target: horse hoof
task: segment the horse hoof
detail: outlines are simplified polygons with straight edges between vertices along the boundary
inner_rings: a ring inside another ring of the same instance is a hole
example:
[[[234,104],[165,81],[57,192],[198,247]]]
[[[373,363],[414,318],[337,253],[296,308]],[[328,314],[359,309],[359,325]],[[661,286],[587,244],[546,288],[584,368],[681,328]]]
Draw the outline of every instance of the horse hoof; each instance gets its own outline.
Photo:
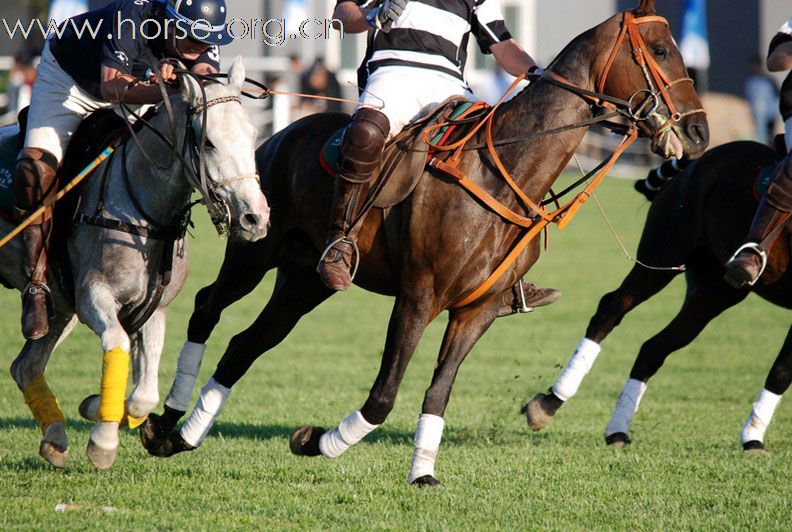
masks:
[[[100,470],[106,470],[111,468],[116,459],[117,449],[113,449],[111,450],[100,447],[91,440],[89,440],[86,450],[87,455],[93,466]]]
[[[760,454],[767,454],[767,452],[763,443],[763,442],[757,440],[753,440],[747,442],[743,444],[743,450],[746,452]]]
[[[319,448],[319,442],[321,435],[327,431],[324,428],[305,425],[294,431],[290,437],[289,445],[292,453],[298,456],[318,456],[322,453]]]
[[[171,427],[161,425],[161,416],[151,413],[145,422],[140,426],[139,435],[143,447],[152,454],[156,450],[162,447],[168,439],[171,432]]]
[[[631,444],[631,440],[627,434],[621,432],[617,432],[612,434],[605,437],[606,444],[611,447],[619,449],[623,448]]]
[[[522,414],[526,415],[528,425],[531,430],[535,431],[539,431],[546,427],[552,419],[555,414],[563,403],[563,402],[552,393],[546,394],[539,393],[528,403],[523,406],[521,410]]]
[[[83,399],[78,408],[79,413],[82,418],[91,421],[96,421],[98,418],[98,412],[100,396],[97,394],[87,396]]]
[[[425,475],[418,478],[413,481],[410,485],[421,487],[425,487],[440,486],[442,483],[431,475]]]
[[[64,448],[56,443],[48,441],[42,441],[40,445],[39,454],[43,459],[56,468],[63,468],[68,461],[70,453],[68,447]]]

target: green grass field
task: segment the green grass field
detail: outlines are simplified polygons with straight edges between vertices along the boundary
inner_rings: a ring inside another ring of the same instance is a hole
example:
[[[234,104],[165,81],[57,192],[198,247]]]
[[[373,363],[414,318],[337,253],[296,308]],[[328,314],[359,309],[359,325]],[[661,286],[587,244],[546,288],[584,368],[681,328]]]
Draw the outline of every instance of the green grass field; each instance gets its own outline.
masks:
[[[565,232],[552,231],[550,248],[528,278],[537,284],[559,288],[565,294],[557,304],[532,314],[499,319],[463,364],[446,417],[446,429],[436,468],[441,488],[421,490],[407,486],[414,428],[445,325],[445,314],[429,326],[404,380],[397,405],[386,424],[337,460],[297,458],[288,452],[288,434],[302,423],[332,426],[363,403],[378,367],[392,300],[353,289],[330,300],[301,322],[290,338],[257,363],[235,388],[217,425],[200,450],[165,460],[148,457],[134,432],[123,432],[117,464],[108,473],[94,470],[83,453],[91,425],[79,419],[76,407],[84,396],[98,391],[102,355],[98,339],[81,325],[55,354],[46,375],[70,420],[72,459],[64,471],[53,469],[37,456],[40,433],[8,372],[0,381],[0,528],[81,529],[220,529],[225,528],[372,529],[788,529],[791,515],[789,481],[792,476],[792,413],[782,401],[766,439],[770,455],[744,455],[738,434],[789,327],[789,313],[753,297],[716,320],[693,345],[671,357],[650,386],[633,425],[633,446],[619,451],[605,447],[602,432],[640,344],[666,324],[682,303],[682,279],[628,316],[604,343],[603,353],[578,394],[543,433],[531,433],[519,411],[521,404],[552,384],[578,342],[601,295],[615,288],[630,267],[591,201]],[[168,339],[161,366],[160,396],[167,394],[196,290],[214,278],[225,243],[212,235],[205,213],[196,211],[198,238],[192,242],[192,274],[180,298],[171,306]],[[631,251],[636,247],[647,207],[626,180],[605,182],[597,194]],[[198,383],[205,384],[230,337],[249,324],[266,301],[272,282],[272,274],[255,293],[227,311],[210,342]],[[18,293],[0,292],[2,364],[8,367],[22,345],[18,329]],[[58,503],[81,505],[62,514],[54,510]]]

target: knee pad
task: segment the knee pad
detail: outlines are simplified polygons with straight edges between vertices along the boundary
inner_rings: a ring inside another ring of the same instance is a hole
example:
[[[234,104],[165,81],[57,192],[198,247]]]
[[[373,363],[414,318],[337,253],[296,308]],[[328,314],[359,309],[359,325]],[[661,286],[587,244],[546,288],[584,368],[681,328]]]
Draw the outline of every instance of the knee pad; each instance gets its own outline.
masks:
[[[792,211],[792,154],[781,162],[772,179],[767,189],[766,198],[771,205],[777,209],[787,212]]]
[[[366,183],[370,181],[371,176],[377,165],[390,129],[389,120],[383,113],[369,108],[361,108],[353,116],[344,133],[340,148],[339,175],[344,180],[355,183]]]
[[[45,198],[55,193],[57,188],[56,177],[58,162],[54,155],[44,150],[33,148],[25,148],[18,157],[14,175],[14,203],[17,216],[23,216],[27,212],[37,209]]]

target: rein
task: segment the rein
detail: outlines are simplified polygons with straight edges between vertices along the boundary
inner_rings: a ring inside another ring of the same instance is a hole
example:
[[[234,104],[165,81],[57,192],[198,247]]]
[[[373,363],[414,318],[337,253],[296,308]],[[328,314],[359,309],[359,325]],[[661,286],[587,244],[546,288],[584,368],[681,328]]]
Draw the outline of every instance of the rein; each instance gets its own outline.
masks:
[[[610,111],[585,121],[555,129],[497,141],[493,140],[492,131],[495,114],[506,98],[527,75],[519,76],[486,115],[460,140],[445,146],[433,144],[429,139],[433,131],[448,124],[432,125],[424,131],[424,139],[433,152],[454,152],[446,159],[431,158],[429,166],[450,177],[493,212],[506,221],[521,228],[524,232],[498,266],[481,285],[454,303],[450,308],[461,308],[473,303],[489,291],[492,287],[511,267],[525,248],[551,223],[555,223],[563,230],[612,168],[618,159],[638,137],[637,123],[654,118],[661,124],[654,133],[653,139],[657,138],[667,129],[687,116],[705,112],[700,108],[680,114],[671,98],[670,91],[675,84],[692,81],[689,77],[671,81],[654,59],[646,53],[646,46],[638,25],[646,23],[661,23],[668,27],[668,22],[660,16],[635,17],[633,12],[624,12],[619,36],[601,74],[595,91],[580,87],[553,71],[547,69],[535,77],[574,94],[589,102],[592,107],[606,108]],[[611,119],[619,115],[630,122],[619,145],[612,155],[591,172],[559,194],[544,202],[536,203],[521,189],[505,167],[496,149],[497,145],[511,144],[531,138],[588,126]],[[459,169],[463,151],[486,148],[500,175],[531,215],[525,216],[517,213],[499,201]],[[629,39],[633,58],[643,72],[648,88],[638,90],[627,100],[604,94],[608,76],[625,39]],[[570,201],[551,212],[545,211],[544,206],[559,199],[591,177],[589,184]],[[483,127],[486,135],[485,144],[470,147],[468,143]],[[662,117],[658,110],[661,100],[668,111],[668,117]],[[648,95],[640,104],[638,100],[641,95]]]

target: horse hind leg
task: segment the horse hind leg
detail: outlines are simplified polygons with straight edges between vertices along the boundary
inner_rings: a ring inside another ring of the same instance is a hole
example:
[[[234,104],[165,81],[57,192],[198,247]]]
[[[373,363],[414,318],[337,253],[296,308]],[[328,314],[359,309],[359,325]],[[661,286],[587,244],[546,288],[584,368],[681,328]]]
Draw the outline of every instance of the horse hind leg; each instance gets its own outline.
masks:
[[[220,361],[213,376],[203,389],[194,410],[179,431],[171,432],[164,442],[142,441],[150,454],[161,457],[165,457],[200,446],[220,413],[233,385],[243,376],[255,360],[262,354],[276,346],[293,330],[300,318],[335,293],[322,284],[311,263],[310,267],[293,269],[280,268],[271,299],[250,327],[233,338]]]
[[[424,486],[432,486],[441,484],[435,477],[435,464],[442,437],[444,426],[444,414],[459,367],[480,337],[485,333],[495,318],[488,306],[451,313],[430,387],[426,391],[421,414],[418,421],[415,435],[413,455],[408,481],[411,485]]]
[[[306,425],[296,430],[290,438],[290,449],[294,454],[304,456],[322,456],[335,459],[383,423],[393,408],[400,383],[418,342],[431,318],[427,301],[414,300],[402,294],[397,297],[390,320],[379,372],[362,408],[351,413],[337,426],[328,431],[320,427]]]
[[[195,298],[194,309],[189,321],[187,336],[178,357],[176,374],[164,404],[162,415],[150,414],[141,428],[140,435],[143,445],[148,449],[161,448],[191,404],[191,398],[206,348],[206,343],[225,309],[251,292],[261,281],[266,272],[272,268],[273,254],[272,248],[273,235],[266,239],[252,244],[230,241],[217,279],[211,284],[199,290]]]
[[[77,322],[76,316],[58,316],[51,320],[49,334],[37,340],[27,340],[19,355],[11,365],[11,374],[22,393],[43,434],[39,450],[40,457],[52,465],[59,468],[64,467],[69,457],[69,445],[65,427],[65,417],[55,396],[50,389],[44,375],[45,369],[52,353],[60,342],[72,331]]]
[[[760,392],[741,433],[741,442],[745,451],[764,451],[764,436],[773,416],[775,410],[781,398],[792,382],[792,328],[791,326],[785,341],[767,376],[764,387]]]
[[[618,289],[603,296],[600,301],[596,313],[592,316],[584,336],[559,377],[547,393],[538,393],[530,402],[523,406],[522,412],[526,415],[529,428],[534,431],[539,431],[546,427],[563,404],[576,394],[584,378],[588,374],[601,350],[601,343],[622,320],[626,314],[662,290],[680,272],[668,270],[652,270],[636,264],[621,284]]]
[[[629,376],[618,399],[605,432],[606,443],[611,446],[622,447],[631,443],[629,436],[629,427],[645,392],[648,380],[657,372],[670,354],[690,344],[703,330],[710,321],[727,309],[735,305],[747,297],[748,292],[730,289],[719,277],[716,270],[703,276],[692,272],[688,272],[688,288],[686,298],[680,311],[664,329],[643,344],[635,361]]]

